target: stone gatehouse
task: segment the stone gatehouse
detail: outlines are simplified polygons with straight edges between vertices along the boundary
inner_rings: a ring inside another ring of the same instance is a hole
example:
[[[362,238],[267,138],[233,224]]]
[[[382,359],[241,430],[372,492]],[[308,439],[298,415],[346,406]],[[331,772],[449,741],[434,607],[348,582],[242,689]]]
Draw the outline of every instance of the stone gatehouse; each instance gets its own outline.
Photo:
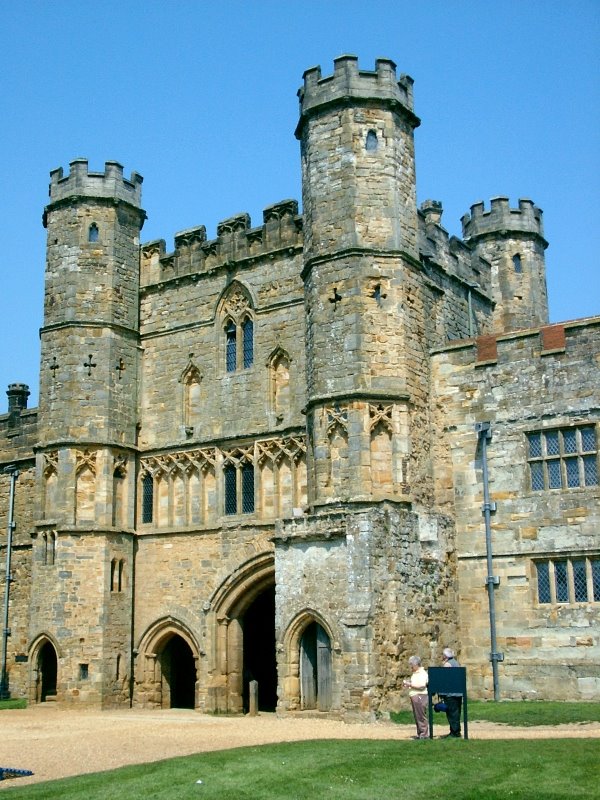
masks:
[[[471,696],[492,696],[492,664],[497,666],[503,697],[590,699],[600,695],[600,530],[598,460],[600,317],[549,325],[541,211],[530,200],[477,202],[463,218],[463,238],[450,237],[442,226],[442,204],[431,200],[416,205],[413,82],[381,58],[373,71],[359,70],[356,58],[343,55],[326,78],[317,67],[304,74],[297,131],[302,161],[302,214],[293,199],[268,206],[258,227],[244,213],[221,222],[212,240],[202,225],[176,234],[172,252],[162,240],[142,244],[141,176],[112,161],[95,174],[81,158],[51,173],[50,198],[43,216],[48,238],[38,408],[27,409],[28,386],[10,384],[8,413],[0,416],[0,523],[12,534],[6,684],[12,696],[102,706],[193,707],[206,712],[243,712],[250,679],[258,680],[260,708],[290,712],[308,709],[369,716],[400,707],[408,656],[418,652],[427,664],[439,663],[442,646],[453,646],[468,669]],[[482,507],[488,475],[493,553],[490,572]],[[491,650],[488,594],[495,598],[496,650]],[[6,566],[9,533],[1,533],[1,559]],[[484,454],[481,429],[492,431]]]

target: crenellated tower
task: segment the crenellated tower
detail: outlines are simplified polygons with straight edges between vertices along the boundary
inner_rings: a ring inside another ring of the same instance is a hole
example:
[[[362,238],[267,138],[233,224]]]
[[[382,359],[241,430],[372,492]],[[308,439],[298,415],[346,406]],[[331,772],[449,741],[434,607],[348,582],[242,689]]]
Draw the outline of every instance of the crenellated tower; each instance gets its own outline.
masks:
[[[409,461],[411,457],[409,405],[424,402],[424,366],[419,364],[423,347],[423,312],[417,249],[417,214],[415,184],[414,129],[420,124],[413,110],[412,79],[405,75],[397,79],[394,62],[379,58],[375,71],[359,71],[356,57],[346,55],[335,60],[334,75],[323,78],[319,67],[306,71],[300,92],[300,119],[296,132],[301,144],[305,249],[304,276],[307,317],[307,413],[313,460],[309,501],[311,505],[404,496],[407,492]]]
[[[549,246],[544,237],[541,209],[537,208],[531,200],[521,198],[516,209],[510,207],[508,197],[496,197],[491,200],[490,210],[486,212],[483,201],[472,205],[470,213],[462,217],[463,237],[465,242],[475,249],[478,255],[490,262],[492,269],[492,297],[495,303],[493,322],[494,331],[499,332],[545,325],[548,321],[548,307],[544,251]]]
[[[107,673],[109,661],[103,656],[107,648],[128,663],[130,630],[127,575],[131,573],[135,516],[135,461],[139,343],[139,234],[146,215],[140,206],[142,177],[136,173],[126,180],[121,164],[107,161],[104,173],[89,172],[86,159],[72,161],[67,177],[60,168],[51,172],[50,201],[43,214],[47,237],[44,321],[41,333],[40,408],[40,438],[37,458],[40,504],[33,586],[45,597],[45,612],[37,616],[35,625],[51,633],[60,629],[63,648],[61,684],[70,692],[110,704],[123,690]],[[82,624],[90,633],[81,639]],[[61,569],[45,569],[60,564]]]

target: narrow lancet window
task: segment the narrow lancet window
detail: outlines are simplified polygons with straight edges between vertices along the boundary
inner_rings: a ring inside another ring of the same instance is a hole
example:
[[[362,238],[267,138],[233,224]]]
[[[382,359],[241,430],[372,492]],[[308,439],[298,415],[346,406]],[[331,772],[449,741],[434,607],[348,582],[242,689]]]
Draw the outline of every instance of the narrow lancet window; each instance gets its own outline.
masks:
[[[366,141],[366,151],[373,151],[377,150],[378,144],[378,140],[377,133],[373,130],[369,130],[367,134]]]
[[[226,336],[226,368],[227,372],[232,372],[236,371],[237,363],[236,331],[236,327],[233,321],[229,321],[226,326],[225,330]]]
[[[151,474],[147,473],[142,480],[142,523],[149,523],[153,521],[154,482]]]
[[[520,254],[519,255],[518,253],[513,256],[512,260],[515,273],[522,273],[522,262]]]
[[[88,241],[93,243],[98,241],[99,237],[99,231],[98,227],[96,223],[92,223],[89,227],[88,234]]]
[[[246,318],[242,324],[243,340],[243,366],[245,369],[250,367],[253,363],[254,356],[253,345],[253,322],[251,318]]]

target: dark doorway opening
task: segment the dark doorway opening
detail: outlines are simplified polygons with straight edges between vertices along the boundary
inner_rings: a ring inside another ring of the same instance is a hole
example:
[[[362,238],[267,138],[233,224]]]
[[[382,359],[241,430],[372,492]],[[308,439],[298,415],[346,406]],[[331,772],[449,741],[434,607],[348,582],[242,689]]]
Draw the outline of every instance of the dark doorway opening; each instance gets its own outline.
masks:
[[[168,688],[168,692],[163,694],[163,705],[172,708],[195,708],[196,665],[193,653],[187,642],[180,635],[173,635],[166,644],[160,657],[163,680]]]
[[[42,647],[39,653],[38,661],[39,681],[39,696],[40,702],[44,702],[50,698],[55,699],[57,690],[57,678],[58,664],[56,652],[54,647],[48,640]]]
[[[277,674],[275,644],[275,588],[274,586],[261,593],[248,608],[243,618],[243,701],[244,711],[248,711],[249,703],[249,682],[255,679],[258,683],[258,705],[260,711],[275,711],[277,703]]]
[[[300,649],[301,708],[306,709],[317,709],[325,712],[331,708],[332,696],[332,680],[331,643],[328,635],[321,625],[316,622],[311,622],[306,628],[301,638]]]

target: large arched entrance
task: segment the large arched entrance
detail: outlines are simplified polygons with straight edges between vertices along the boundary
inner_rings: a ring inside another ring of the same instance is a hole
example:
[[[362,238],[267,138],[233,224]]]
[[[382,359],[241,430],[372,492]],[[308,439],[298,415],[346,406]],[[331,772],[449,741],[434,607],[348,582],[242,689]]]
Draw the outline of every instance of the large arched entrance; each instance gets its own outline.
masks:
[[[301,709],[317,709],[321,711],[326,711],[331,708],[332,688],[331,642],[327,633],[319,623],[313,621],[305,629],[300,640],[300,669]]]
[[[167,640],[158,656],[162,677],[162,707],[195,709],[196,666],[194,655],[188,643],[179,634],[174,634]]]
[[[206,690],[206,708],[214,712],[239,713],[248,709],[248,690],[250,680],[255,679],[259,682],[259,710],[275,710],[277,703],[277,674],[275,644],[275,585],[274,558],[272,553],[263,553],[254,557],[229,576],[217,589],[211,599],[211,611],[208,621],[214,643],[214,658],[210,681]]]
[[[258,683],[258,707],[260,711],[274,711],[277,704],[277,673],[275,647],[275,587],[272,586],[257,597],[244,613],[242,625],[243,629],[243,681],[244,711],[248,711],[249,682],[255,679]]]
[[[37,662],[38,677],[37,686],[37,698],[39,702],[44,702],[50,699],[56,699],[57,687],[58,661],[56,651],[54,647],[50,641],[46,641],[39,650]]]

